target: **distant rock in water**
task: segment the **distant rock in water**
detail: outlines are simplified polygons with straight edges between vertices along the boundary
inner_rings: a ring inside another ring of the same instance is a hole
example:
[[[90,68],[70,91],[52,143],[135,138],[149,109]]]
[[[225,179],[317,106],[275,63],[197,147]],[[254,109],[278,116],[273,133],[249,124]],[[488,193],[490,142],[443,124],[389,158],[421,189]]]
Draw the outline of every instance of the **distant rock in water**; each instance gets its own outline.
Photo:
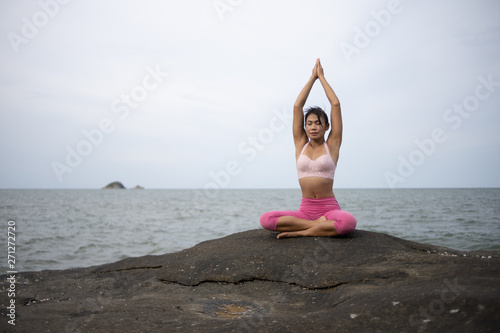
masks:
[[[137,185],[133,188],[132,189],[144,190],[145,188],[143,186]]]
[[[104,187],[102,188],[105,189],[126,189],[124,185],[120,182],[116,181],[110,183]]]

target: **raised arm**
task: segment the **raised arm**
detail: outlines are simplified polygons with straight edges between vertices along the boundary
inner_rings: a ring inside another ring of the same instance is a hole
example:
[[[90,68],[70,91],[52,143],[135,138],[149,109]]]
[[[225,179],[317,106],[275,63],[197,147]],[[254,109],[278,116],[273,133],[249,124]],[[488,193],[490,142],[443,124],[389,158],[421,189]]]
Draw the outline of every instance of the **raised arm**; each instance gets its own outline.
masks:
[[[299,153],[303,146],[307,143],[308,139],[304,127],[304,117],[303,108],[305,104],[311,90],[315,82],[318,78],[317,71],[317,66],[315,66],[312,72],[312,74],[308,81],[301,91],[295,102],[294,106],[293,121],[293,132],[294,142],[296,149]]]
[[[342,131],[343,127],[342,122],[341,109],[339,100],[337,96],[325,78],[323,69],[318,58],[317,65],[318,77],[323,87],[331,106],[331,116],[330,114],[331,122],[331,130],[329,134],[327,139],[327,143],[330,149],[332,155],[332,159],[337,163],[339,155],[339,152],[342,140]]]

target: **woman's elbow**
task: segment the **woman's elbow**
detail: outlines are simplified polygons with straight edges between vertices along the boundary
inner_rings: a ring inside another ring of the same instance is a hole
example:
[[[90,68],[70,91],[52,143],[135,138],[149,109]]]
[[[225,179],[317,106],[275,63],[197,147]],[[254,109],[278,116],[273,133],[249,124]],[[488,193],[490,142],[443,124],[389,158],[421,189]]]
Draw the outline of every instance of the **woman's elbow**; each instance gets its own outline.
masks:
[[[336,100],[330,101],[332,109],[333,108],[340,108],[340,102],[337,98]]]

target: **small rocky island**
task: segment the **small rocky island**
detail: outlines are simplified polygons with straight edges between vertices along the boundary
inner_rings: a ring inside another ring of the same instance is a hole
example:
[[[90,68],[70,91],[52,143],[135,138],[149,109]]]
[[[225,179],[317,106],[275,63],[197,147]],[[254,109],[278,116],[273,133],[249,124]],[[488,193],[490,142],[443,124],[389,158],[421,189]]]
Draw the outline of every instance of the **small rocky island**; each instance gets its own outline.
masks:
[[[101,189],[126,189],[126,188],[121,182],[117,181],[110,183]],[[136,190],[142,190],[146,189],[144,187],[140,185],[137,185],[131,189]]]
[[[105,189],[126,189],[126,187],[120,182],[119,181],[115,181],[110,183],[104,187],[102,188]]]
[[[7,324],[10,301],[7,290],[13,286],[8,274],[1,277],[0,309],[1,327],[20,332],[437,332],[497,332],[500,325],[500,252],[485,251],[465,252],[407,241],[384,234],[359,230],[340,238],[312,237],[276,240],[276,234],[265,230],[251,230],[204,242],[179,252],[155,256],[151,255],[125,259],[114,263],[86,268],[50,271],[16,273],[15,282],[15,328]]]

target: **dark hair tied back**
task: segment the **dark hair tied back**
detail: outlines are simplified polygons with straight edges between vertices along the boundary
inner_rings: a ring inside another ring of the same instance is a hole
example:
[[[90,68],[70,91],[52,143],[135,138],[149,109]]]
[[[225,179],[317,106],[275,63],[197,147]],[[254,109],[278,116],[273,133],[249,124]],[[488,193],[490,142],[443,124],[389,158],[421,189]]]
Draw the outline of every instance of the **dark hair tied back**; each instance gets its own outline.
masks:
[[[317,115],[320,125],[323,126],[321,119],[323,118],[326,120],[326,124],[328,124],[328,118],[326,113],[322,108],[315,106],[317,107],[311,107],[307,109],[305,114],[304,121],[306,121],[308,117],[312,114],[313,114]]]

